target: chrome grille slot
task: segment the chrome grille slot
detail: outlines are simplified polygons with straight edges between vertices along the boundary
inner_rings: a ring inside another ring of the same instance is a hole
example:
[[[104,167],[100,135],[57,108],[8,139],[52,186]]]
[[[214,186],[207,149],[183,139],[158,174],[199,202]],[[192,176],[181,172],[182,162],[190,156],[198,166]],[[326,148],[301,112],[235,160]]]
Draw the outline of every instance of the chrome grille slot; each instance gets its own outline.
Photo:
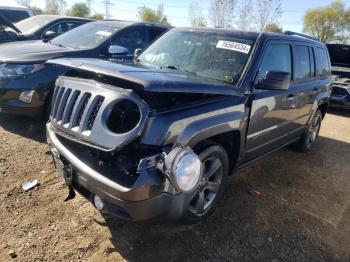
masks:
[[[70,94],[72,90],[70,89],[66,89],[63,94],[62,97],[62,98],[58,107],[56,117],[56,121],[61,121],[62,119],[63,114],[65,106],[66,106],[67,100],[70,95]]]
[[[84,93],[78,103],[74,113],[71,127],[74,128],[79,126],[81,122],[82,118],[83,115],[86,109],[91,96],[91,94],[89,93]]]
[[[69,99],[65,108],[63,115],[62,124],[65,125],[69,124],[69,123],[71,119],[72,114],[74,106],[75,105],[79,95],[80,95],[80,91],[77,90],[73,92],[69,98]]]
[[[104,100],[104,97],[98,95],[94,98],[91,109],[87,116],[88,121],[87,119],[86,125],[83,126],[82,130],[85,131],[91,131],[96,118],[99,111],[101,107]]]
[[[57,95],[56,98],[54,102],[52,114],[52,116],[55,120],[57,116],[57,114],[58,108],[62,98],[63,94],[63,93],[65,89],[66,88],[62,87],[57,91]]]

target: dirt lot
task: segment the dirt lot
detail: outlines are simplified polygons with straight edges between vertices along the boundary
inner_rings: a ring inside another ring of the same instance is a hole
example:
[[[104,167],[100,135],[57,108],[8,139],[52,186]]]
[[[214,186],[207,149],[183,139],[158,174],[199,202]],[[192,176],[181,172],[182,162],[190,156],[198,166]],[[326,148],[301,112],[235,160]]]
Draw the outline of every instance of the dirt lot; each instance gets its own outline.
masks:
[[[310,154],[301,154],[289,149],[281,150],[241,171],[234,177],[230,178],[225,196],[218,210],[207,220],[193,226],[181,226],[169,224],[155,225],[137,224],[104,218],[86,201],[80,196],[71,201],[64,204],[67,191],[61,180],[56,177],[47,146],[43,127],[36,128],[30,120],[0,115],[0,261],[117,261],[121,260],[136,261],[181,261],[185,260],[198,261],[349,261],[350,247],[350,113],[334,111],[326,116],[317,145]],[[41,185],[33,191],[22,193],[21,182],[30,179],[39,179]],[[262,193],[258,198],[247,193],[249,183]],[[12,259],[9,254],[10,250],[14,251],[18,257]]]

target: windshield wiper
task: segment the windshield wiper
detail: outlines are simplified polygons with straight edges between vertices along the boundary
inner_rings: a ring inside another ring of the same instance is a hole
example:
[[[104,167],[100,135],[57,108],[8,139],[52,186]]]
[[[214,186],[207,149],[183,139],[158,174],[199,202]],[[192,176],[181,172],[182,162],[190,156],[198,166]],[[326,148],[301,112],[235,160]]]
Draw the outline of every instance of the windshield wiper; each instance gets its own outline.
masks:
[[[197,73],[186,70],[173,65],[168,65],[164,66],[161,66],[160,69],[166,68],[169,69],[180,71],[191,74],[196,75],[197,75]]]

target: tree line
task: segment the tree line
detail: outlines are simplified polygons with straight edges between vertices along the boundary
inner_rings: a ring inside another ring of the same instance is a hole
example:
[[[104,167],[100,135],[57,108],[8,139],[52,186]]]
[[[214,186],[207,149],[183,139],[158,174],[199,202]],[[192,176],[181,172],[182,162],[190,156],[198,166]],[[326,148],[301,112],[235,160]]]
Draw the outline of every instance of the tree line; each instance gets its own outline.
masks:
[[[188,17],[191,26],[196,27],[202,27],[211,26],[219,28],[232,28],[245,31],[258,31],[279,32],[283,31],[279,21],[283,13],[281,0],[211,0],[209,8],[207,10],[202,7],[200,0],[192,0],[189,6]],[[350,39],[350,7],[347,8],[343,0],[335,0],[327,5],[314,8],[309,10],[304,14],[303,21],[303,32],[318,39],[323,42],[332,42],[349,43]],[[62,14],[81,17],[89,17],[95,19],[103,19],[103,15],[98,13],[93,13],[91,9],[92,0],[86,0],[85,2],[75,3],[71,8],[67,10],[67,4],[65,0],[45,0],[45,8],[42,10],[38,8],[31,6],[34,12],[38,14],[42,13],[47,14]],[[170,25],[169,19],[165,14],[164,5],[160,4],[154,9],[147,6],[142,6],[138,7],[137,14],[138,18],[142,21],[160,23]],[[22,4],[30,7],[30,0],[16,0]]]

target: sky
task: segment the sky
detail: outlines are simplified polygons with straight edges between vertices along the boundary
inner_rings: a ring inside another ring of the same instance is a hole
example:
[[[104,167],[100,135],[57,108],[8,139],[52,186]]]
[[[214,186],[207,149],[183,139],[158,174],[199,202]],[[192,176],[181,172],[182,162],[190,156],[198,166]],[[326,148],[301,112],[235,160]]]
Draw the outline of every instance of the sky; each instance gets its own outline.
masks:
[[[137,13],[137,8],[144,5],[155,9],[159,4],[164,4],[165,14],[170,22],[174,26],[190,26],[188,15],[189,11],[190,0],[146,0],[109,0],[112,4],[109,9],[110,14],[112,18],[127,20],[138,20]],[[279,21],[279,22],[283,29],[298,32],[302,32],[303,16],[308,9],[329,4],[333,1],[329,0],[282,0],[282,6],[283,14]],[[103,4],[104,0],[93,0],[92,9],[95,12],[104,14],[105,12]],[[32,0],[31,5],[43,8],[45,7],[45,0]],[[202,5],[203,10],[208,10],[210,5],[211,0],[201,0],[197,1]],[[78,2],[87,2],[84,0],[66,0],[68,8]],[[350,7],[350,0],[343,0],[347,7]]]

